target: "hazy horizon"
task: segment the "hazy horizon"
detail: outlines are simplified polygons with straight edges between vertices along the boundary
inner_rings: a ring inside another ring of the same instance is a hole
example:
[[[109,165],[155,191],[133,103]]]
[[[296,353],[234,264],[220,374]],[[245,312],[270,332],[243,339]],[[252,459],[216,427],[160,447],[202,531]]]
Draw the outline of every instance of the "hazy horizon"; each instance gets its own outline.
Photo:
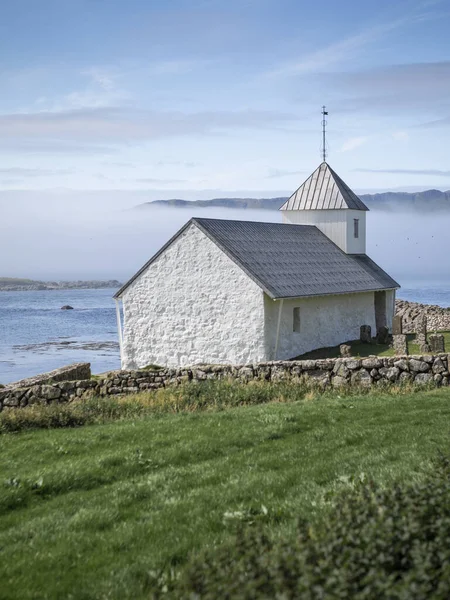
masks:
[[[267,210],[187,207],[182,209],[156,206],[143,210],[130,210],[135,204],[136,198],[129,198],[127,205],[112,193],[107,208],[103,201],[99,202],[86,195],[67,198],[63,204],[59,196],[42,198],[37,202],[23,196],[4,209],[5,218],[0,223],[0,276],[25,277],[48,280],[99,279],[127,280],[192,216],[273,222],[281,222],[281,215],[276,211]],[[439,213],[439,218],[434,214],[372,210],[367,215],[367,254],[400,282],[423,280],[434,281],[450,280],[450,265],[447,259],[450,249],[450,213]]]

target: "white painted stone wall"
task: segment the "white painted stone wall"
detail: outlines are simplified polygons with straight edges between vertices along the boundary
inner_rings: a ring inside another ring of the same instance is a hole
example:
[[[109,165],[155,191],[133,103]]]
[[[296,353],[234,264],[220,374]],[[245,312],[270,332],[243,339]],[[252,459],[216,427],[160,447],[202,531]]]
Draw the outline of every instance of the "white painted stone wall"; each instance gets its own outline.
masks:
[[[302,210],[282,211],[283,222],[295,224],[314,225],[346,253],[351,254],[366,254],[366,212],[347,209],[340,209],[338,210]],[[359,238],[354,238],[354,219],[359,219]]]
[[[215,363],[238,364],[263,361],[265,357],[264,316],[263,291],[195,225],[191,224],[180,236],[126,291],[123,298],[124,318],[124,346],[122,369],[140,368],[150,364],[169,366],[180,366],[203,363]]]
[[[375,319],[374,292],[360,293],[285,300],[283,304],[278,350],[276,358],[274,354],[275,342],[280,301],[274,301],[265,295],[266,331],[266,351],[269,359],[278,360],[290,359],[315,349],[334,346],[352,340],[359,339],[361,325],[370,325],[375,336]],[[300,307],[301,333],[293,332],[293,313],[295,307]]]

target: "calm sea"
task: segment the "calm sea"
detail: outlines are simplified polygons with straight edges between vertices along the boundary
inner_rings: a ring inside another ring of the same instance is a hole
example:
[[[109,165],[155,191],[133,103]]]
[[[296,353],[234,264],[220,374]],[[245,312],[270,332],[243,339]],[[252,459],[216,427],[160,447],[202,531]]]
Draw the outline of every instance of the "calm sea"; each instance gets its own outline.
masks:
[[[88,290],[36,291],[16,292],[0,292],[0,383],[7,383],[60,367],[75,362],[91,362],[92,371],[98,373],[119,368],[120,364],[115,307],[112,297],[116,290],[112,289]],[[71,305],[75,310],[61,310],[62,305]]]
[[[119,368],[120,364],[115,309],[112,297],[115,291],[111,289],[81,290],[18,292],[0,292],[0,383],[7,383],[60,367],[75,362],[90,361],[94,374]],[[411,285],[400,290],[398,297],[409,300],[450,307],[450,283],[443,285],[434,285],[429,287],[424,284]],[[73,306],[74,310],[63,311],[60,307],[67,304]]]

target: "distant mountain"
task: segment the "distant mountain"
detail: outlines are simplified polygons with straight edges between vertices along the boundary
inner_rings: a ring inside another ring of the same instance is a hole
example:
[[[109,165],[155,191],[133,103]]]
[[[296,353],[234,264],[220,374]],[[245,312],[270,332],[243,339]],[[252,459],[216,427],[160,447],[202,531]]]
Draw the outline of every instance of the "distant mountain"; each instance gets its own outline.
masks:
[[[118,280],[111,280],[105,281],[101,280],[81,281],[62,281],[46,282],[20,278],[0,277],[0,291],[26,291],[49,290],[82,289],[93,289],[112,288],[117,289],[121,287],[122,285]]]
[[[404,192],[389,192],[374,194],[367,194],[359,196],[369,208],[374,209],[380,208],[384,210],[399,210],[404,209],[420,211],[444,211],[450,209],[450,189],[444,192],[434,189],[424,191],[410,193]]]
[[[437,190],[429,190],[421,192],[410,193],[404,192],[389,192],[374,194],[364,194],[359,196],[368,207],[373,210],[377,209],[395,211],[406,210],[419,211],[448,211],[450,207],[450,190],[444,192]],[[278,210],[288,197],[277,197],[275,198],[216,198],[209,200],[197,200],[189,201],[181,199],[157,200],[140,204],[135,208],[144,209],[159,206],[166,206],[178,208],[207,207],[214,207],[248,209],[257,209]]]
[[[147,202],[138,206],[137,208],[146,207],[150,205],[161,205],[182,208],[188,208],[192,206],[207,207],[222,207],[231,208],[254,209],[261,209],[276,210],[288,199],[284,197],[277,197],[275,198],[261,198],[257,199],[253,198],[218,198],[207,200],[197,200],[189,201],[180,199],[158,200]]]

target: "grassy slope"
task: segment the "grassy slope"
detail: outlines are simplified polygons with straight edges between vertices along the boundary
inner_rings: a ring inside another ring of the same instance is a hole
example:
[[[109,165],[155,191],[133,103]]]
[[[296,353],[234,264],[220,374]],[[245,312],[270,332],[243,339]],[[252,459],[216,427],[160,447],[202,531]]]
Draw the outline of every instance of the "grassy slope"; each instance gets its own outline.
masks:
[[[39,284],[43,282],[24,278],[22,278],[0,277],[0,286],[3,285],[20,285]]]
[[[297,514],[312,520],[328,508],[323,495],[345,485],[346,478],[363,472],[381,482],[418,479],[438,449],[449,450],[450,393],[445,389],[412,395],[325,399],[287,404],[275,403],[216,412],[156,416],[77,429],[47,430],[1,435],[0,512],[0,598],[147,598],[151,570],[164,565],[182,563],[190,551],[225,540],[234,527],[234,520],[224,517],[225,512],[253,512],[256,518],[263,518],[274,532],[290,528]]]

